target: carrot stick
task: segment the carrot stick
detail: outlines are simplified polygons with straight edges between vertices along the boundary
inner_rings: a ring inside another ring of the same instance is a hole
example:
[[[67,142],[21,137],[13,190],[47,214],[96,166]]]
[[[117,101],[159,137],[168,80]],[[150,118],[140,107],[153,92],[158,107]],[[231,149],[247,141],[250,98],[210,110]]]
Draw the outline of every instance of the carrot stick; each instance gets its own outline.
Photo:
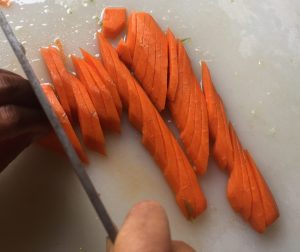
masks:
[[[60,101],[63,108],[66,112],[68,117],[71,118],[72,115],[71,110],[65,89],[62,81],[57,68],[56,67],[51,55],[50,51],[46,48],[41,48],[40,50],[43,58],[45,62],[50,75],[54,85]]]
[[[174,101],[176,94],[178,83],[178,67],[177,48],[177,40],[169,28],[167,31],[168,50],[168,54],[169,58],[168,57],[169,62],[168,67],[169,65],[168,74],[168,87],[167,96],[170,101]]]
[[[92,66],[102,80],[103,82],[110,92],[114,100],[118,112],[120,116],[122,112],[122,104],[116,85],[112,79],[107,72],[102,63],[102,62],[97,59],[90,54],[86,51],[82,49],[81,50],[81,51],[85,61],[91,66]]]
[[[75,99],[78,106],[78,116],[80,127],[84,142],[90,149],[100,153],[104,155],[106,154],[105,147],[105,142],[103,133],[99,119],[95,108],[93,104],[86,88],[84,84],[79,81],[76,77],[69,73],[65,72],[62,77],[63,77],[64,82],[68,83],[72,86],[74,94]]]
[[[207,168],[209,152],[209,144],[208,123],[207,110],[204,96],[194,73],[188,56],[181,42],[177,40],[178,80],[178,81],[175,99],[168,102],[168,108],[170,109],[171,115],[174,120],[176,125],[180,132],[180,137],[183,142],[188,155],[195,166],[198,174],[202,175],[206,172]]]
[[[129,67],[130,67],[132,63],[132,59],[129,48],[128,49],[127,45],[123,39],[120,39],[120,40],[116,49],[117,52],[121,60]]]
[[[102,30],[105,37],[110,38],[115,38],[124,28],[126,24],[126,10],[125,8],[107,7],[106,7],[103,12],[102,26]]]
[[[53,61],[59,74],[61,81],[62,79],[62,77],[61,77],[65,71],[67,71],[66,66],[65,68],[65,63],[63,60],[64,56],[63,51],[59,51],[55,48],[53,47],[49,47],[48,49],[50,52]],[[64,83],[63,81],[63,86],[68,100],[68,104],[69,104],[73,120],[74,119],[76,119],[77,111],[77,104],[76,104],[74,96],[72,87],[67,83]],[[62,45],[61,43],[61,47],[62,49]]]
[[[189,219],[195,218],[206,209],[206,201],[200,188],[195,174],[187,158],[173,135],[144,91],[132,76],[124,64],[120,61],[116,52],[103,36],[100,36],[100,44],[101,54],[103,58],[104,65],[110,74],[117,72],[119,73],[117,85],[122,99],[126,101],[129,110],[136,111],[143,111],[136,113],[136,120],[141,122],[142,128],[141,127],[143,143],[147,149],[154,157],[169,184],[176,196],[176,200],[184,215]]]
[[[79,78],[86,88],[87,89],[101,122],[105,128],[119,132],[120,130],[120,119],[116,109],[115,105],[111,96],[109,92],[106,88],[101,79],[97,78],[97,74],[93,70],[85,61],[74,56],[72,56],[72,60]]]
[[[58,100],[51,86],[49,85],[42,85],[43,90],[48,99],[48,100],[52,107],[60,122],[71,142],[78,155],[83,163],[88,164],[88,159],[76,135],[66,114]]]
[[[148,13],[142,12],[134,13],[129,19],[129,24],[126,43],[132,57],[132,62],[131,67],[135,76],[139,81],[158,110],[162,111],[165,107],[167,88],[168,60],[168,51],[167,38],[153,18]]]

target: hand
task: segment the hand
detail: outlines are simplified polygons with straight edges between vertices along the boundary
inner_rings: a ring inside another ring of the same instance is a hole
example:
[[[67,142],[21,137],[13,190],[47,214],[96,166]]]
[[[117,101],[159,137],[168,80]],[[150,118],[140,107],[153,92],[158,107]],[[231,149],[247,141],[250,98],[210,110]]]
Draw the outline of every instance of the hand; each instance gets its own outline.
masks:
[[[164,209],[156,202],[149,201],[147,202],[143,202],[133,207],[129,213],[119,233],[114,246],[113,252],[141,252],[139,251],[148,252],[195,252],[195,250],[188,245],[181,241],[171,241],[168,219]]]
[[[37,136],[42,135],[48,131],[48,124],[45,116],[34,94],[28,81],[16,74],[0,69],[0,172],[13,160],[17,157],[20,152],[28,146]]]

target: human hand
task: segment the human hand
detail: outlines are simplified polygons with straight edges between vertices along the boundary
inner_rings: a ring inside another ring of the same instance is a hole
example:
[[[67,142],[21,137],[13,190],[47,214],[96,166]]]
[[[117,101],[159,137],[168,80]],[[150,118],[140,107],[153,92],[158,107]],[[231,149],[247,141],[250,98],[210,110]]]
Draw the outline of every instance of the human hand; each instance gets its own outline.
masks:
[[[16,74],[0,69],[0,172],[13,160],[38,136],[42,135],[48,131],[48,124],[45,116],[34,94],[28,81]]]
[[[111,250],[114,252],[176,252],[195,252],[195,250],[185,243],[181,241],[173,241],[171,238],[168,219],[165,211],[160,204],[152,201],[145,201],[133,207],[126,218],[124,223],[121,228],[118,235],[113,249]]]

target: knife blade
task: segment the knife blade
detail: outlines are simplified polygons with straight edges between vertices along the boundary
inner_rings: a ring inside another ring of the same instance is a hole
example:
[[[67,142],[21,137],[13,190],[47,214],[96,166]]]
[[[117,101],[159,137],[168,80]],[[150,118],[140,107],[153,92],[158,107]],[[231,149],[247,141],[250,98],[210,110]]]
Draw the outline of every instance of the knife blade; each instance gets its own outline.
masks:
[[[25,51],[23,47],[17,39],[15,35],[7,21],[2,11],[0,9],[0,25],[23,70],[29,81],[33,90],[43,109],[51,125],[62,145],[79,180],[91,202],[107,233],[111,241],[114,242],[116,238],[117,234],[117,230],[97,192],[88,175],[78,156],[69,140],[56,115],[52,109],[46,97],[43,92],[38,79],[34,72],[32,67],[29,62],[25,54]]]

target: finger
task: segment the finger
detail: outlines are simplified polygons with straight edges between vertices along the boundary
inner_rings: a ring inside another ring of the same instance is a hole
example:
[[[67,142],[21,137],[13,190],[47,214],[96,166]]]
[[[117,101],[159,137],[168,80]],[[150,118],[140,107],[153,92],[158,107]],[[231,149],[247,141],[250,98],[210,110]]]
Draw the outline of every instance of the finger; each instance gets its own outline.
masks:
[[[178,241],[174,240],[173,242],[172,240],[172,252],[197,252],[194,249],[184,242],[182,241]]]
[[[31,134],[27,134],[29,135],[22,135],[12,139],[5,140],[0,143],[0,172],[2,172],[7,165],[17,157],[25,148],[29,146],[32,141],[32,139],[35,137]]]
[[[4,74],[0,74],[0,105],[11,104],[22,105],[35,106],[39,106],[38,100],[37,99],[31,87],[29,82],[20,76],[11,74],[12,73],[2,73]]]
[[[0,74],[10,74],[16,76],[18,76],[22,78],[21,76],[15,73],[4,69],[0,69]]]
[[[125,221],[120,231],[116,240],[114,252],[121,252],[125,251],[130,252],[141,252],[139,251],[148,252],[153,251],[160,252],[171,251],[171,244],[169,226],[168,220],[165,212],[163,208],[157,203],[152,201],[144,202],[139,204],[132,208]]]
[[[21,135],[30,133],[35,134],[40,134],[48,131],[49,127],[48,123],[44,114],[40,110],[21,107],[13,105],[8,105],[0,107],[0,141],[7,139],[14,138]]]

